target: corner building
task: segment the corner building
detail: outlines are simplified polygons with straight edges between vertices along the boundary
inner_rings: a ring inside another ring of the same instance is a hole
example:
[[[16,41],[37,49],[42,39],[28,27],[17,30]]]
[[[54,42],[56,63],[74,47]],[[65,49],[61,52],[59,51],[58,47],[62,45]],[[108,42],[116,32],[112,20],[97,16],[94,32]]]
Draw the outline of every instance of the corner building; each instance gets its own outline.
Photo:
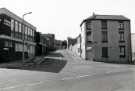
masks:
[[[130,19],[126,18],[125,16],[119,15],[97,15],[93,14],[93,16],[86,18],[88,19],[83,20],[80,26],[81,28],[81,39],[82,37],[81,46],[81,51],[82,49],[81,57],[85,59],[99,61],[111,62],[126,63],[131,63],[132,61],[131,41],[130,23]]]
[[[0,59],[5,60],[3,59],[8,59],[9,57],[9,60],[20,59],[22,58],[23,46],[24,43],[24,50],[25,56],[26,58],[30,57],[35,56],[35,35],[36,27],[35,27],[29,23],[13,13],[8,10],[9,9],[4,8],[0,8]]]

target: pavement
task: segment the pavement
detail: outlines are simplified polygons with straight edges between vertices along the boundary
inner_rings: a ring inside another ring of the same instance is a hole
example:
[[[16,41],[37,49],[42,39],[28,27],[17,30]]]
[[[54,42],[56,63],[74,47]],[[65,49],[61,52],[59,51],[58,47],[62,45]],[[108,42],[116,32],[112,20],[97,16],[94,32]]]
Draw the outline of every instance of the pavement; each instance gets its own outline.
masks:
[[[43,60],[40,62],[36,64],[26,68],[25,67],[19,68],[1,67],[0,70],[0,91],[135,91],[135,67],[134,65],[122,64],[114,64],[98,62],[93,62],[92,60],[86,61],[75,55],[70,51],[66,50],[59,50],[57,51],[52,53],[42,58]]]

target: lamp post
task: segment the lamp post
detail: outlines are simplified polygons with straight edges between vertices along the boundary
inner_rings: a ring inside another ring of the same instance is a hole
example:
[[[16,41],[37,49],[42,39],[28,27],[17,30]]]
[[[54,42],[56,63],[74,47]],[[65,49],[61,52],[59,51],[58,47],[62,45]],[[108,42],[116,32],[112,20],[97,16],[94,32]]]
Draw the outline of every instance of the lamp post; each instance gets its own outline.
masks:
[[[23,18],[22,25],[22,31],[23,29],[22,33],[23,37],[22,35],[23,44],[22,57],[22,61],[24,64],[25,56],[25,52],[24,48],[25,44],[25,27],[23,27],[24,25],[24,16],[28,14],[31,14],[33,12],[29,12],[24,14],[23,13],[22,20]]]

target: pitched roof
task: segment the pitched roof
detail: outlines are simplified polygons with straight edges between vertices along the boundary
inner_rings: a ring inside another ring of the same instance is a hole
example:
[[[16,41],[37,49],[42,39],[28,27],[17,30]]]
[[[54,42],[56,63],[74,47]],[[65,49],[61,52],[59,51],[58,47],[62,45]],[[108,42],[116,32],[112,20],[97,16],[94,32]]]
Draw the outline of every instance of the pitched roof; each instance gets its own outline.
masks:
[[[93,16],[91,16],[83,20],[80,26],[82,25],[82,23],[88,20],[130,20],[130,19],[122,15],[101,15],[93,14]]]
[[[122,15],[93,15],[93,16],[86,18],[89,19],[105,19],[118,20],[130,20],[128,18]]]

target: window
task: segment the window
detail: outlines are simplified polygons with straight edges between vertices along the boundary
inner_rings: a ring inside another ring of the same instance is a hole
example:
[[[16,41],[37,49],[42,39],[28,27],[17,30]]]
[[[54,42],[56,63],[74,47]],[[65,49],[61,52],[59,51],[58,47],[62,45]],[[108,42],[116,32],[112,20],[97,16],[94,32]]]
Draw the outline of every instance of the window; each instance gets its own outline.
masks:
[[[11,31],[15,30],[14,29],[14,21],[15,20],[11,19]]]
[[[87,33],[87,42],[91,43],[93,40],[92,32],[90,31],[88,32]]]
[[[32,35],[34,36],[35,31],[33,29],[33,34]]]
[[[0,24],[2,21],[2,19],[0,19]]]
[[[31,29],[29,29],[29,34],[31,37]]]
[[[107,31],[102,31],[102,40],[103,44],[104,42],[108,42]]]
[[[5,41],[5,47],[9,47],[9,42],[7,41]]]
[[[120,21],[119,22],[119,30],[124,30],[124,22]]]
[[[27,33],[27,29],[28,29],[25,25],[25,33],[24,31],[25,35],[25,39],[27,40],[27,35],[28,37]]]
[[[5,43],[5,47],[12,47],[12,42],[11,41],[7,41],[6,39]]]
[[[19,47],[18,49],[18,44],[16,42],[15,47],[15,51],[18,51]]]
[[[86,24],[86,28],[87,30],[91,30],[91,22],[89,20]]]
[[[119,32],[120,36],[120,38],[119,42],[125,42],[124,37],[124,32]]]
[[[32,30],[32,41],[34,41],[34,30]]]
[[[18,32],[18,23],[19,22],[15,21],[15,31]]]
[[[28,35],[30,35],[30,28],[28,28]]]
[[[31,30],[31,34],[33,37],[33,30]]]
[[[11,19],[11,31],[15,31],[14,30],[14,26],[15,27],[14,24],[15,26],[15,23],[13,19]],[[11,33],[11,37],[14,37],[14,33],[12,32]]]
[[[107,58],[108,58],[108,47],[102,47],[102,57]]]
[[[24,35],[25,31],[24,33],[25,29],[25,25],[22,25],[22,32]]]
[[[30,29],[30,36],[32,36],[32,29]]]
[[[25,27],[25,35],[27,35],[27,27]]]
[[[103,29],[107,29],[107,21],[106,20],[102,20],[101,23],[102,30]]]
[[[30,40],[30,28],[28,28],[28,40]]]
[[[21,23],[19,23],[19,32],[23,32],[21,30]]]
[[[120,46],[120,58],[124,58],[125,56],[125,46]]]

